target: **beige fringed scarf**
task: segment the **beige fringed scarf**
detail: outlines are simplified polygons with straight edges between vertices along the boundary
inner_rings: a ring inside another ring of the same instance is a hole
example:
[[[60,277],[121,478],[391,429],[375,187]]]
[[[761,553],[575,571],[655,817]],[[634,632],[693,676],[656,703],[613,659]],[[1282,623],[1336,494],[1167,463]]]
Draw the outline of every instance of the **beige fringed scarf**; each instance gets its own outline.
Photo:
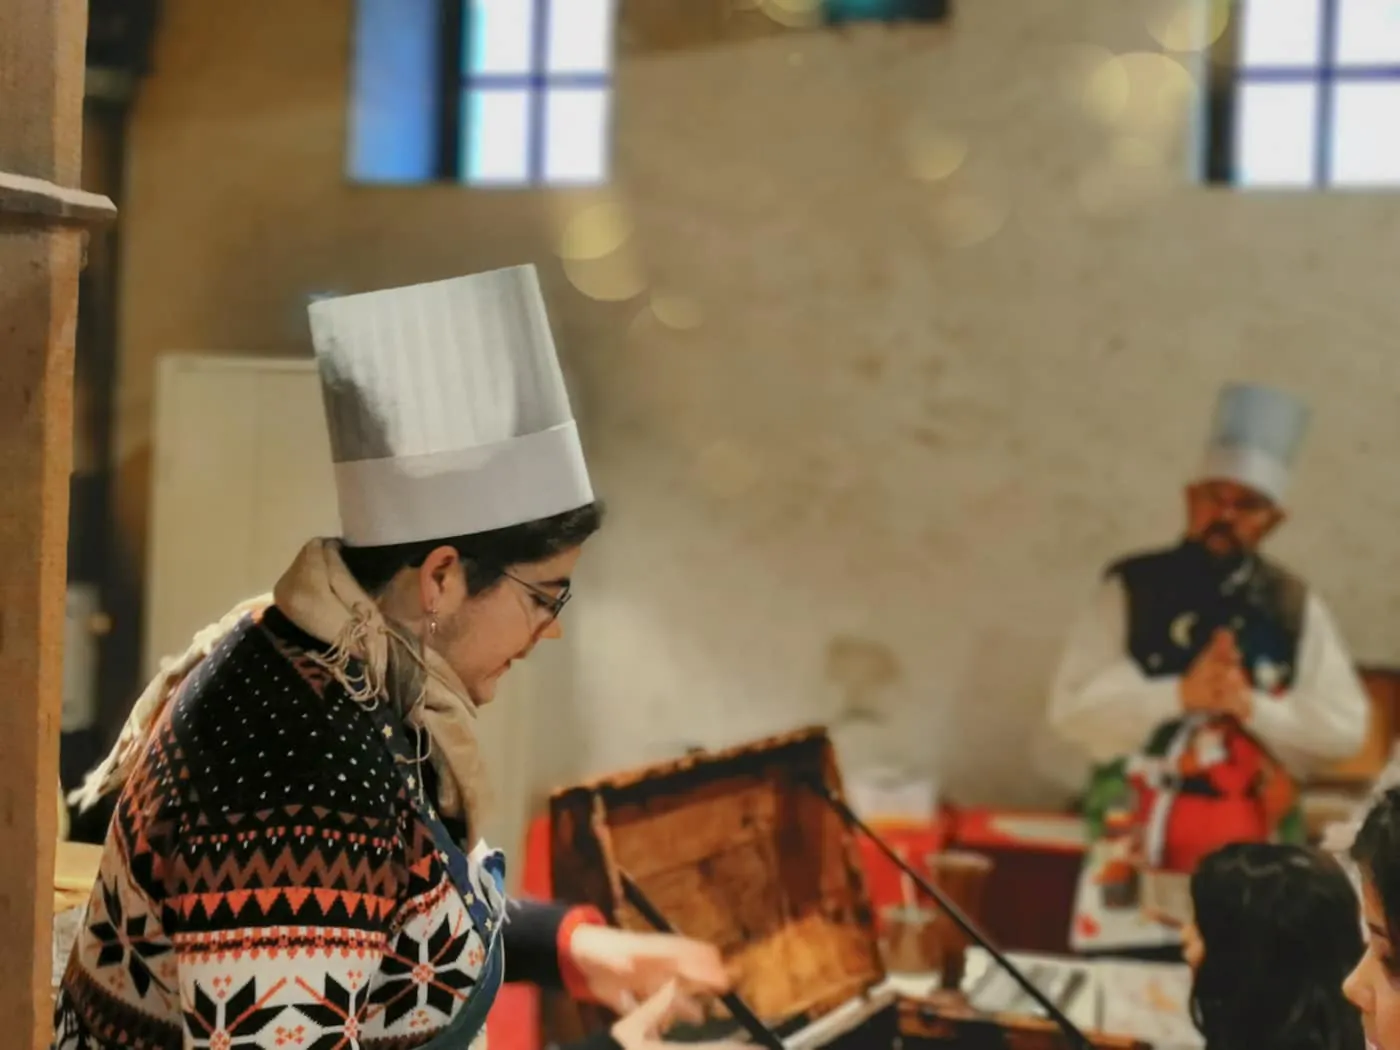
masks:
[[[198,633],[183,656],[166,659],[133,708],[114,748],[69,799],[83,811],[124,783],[138,762],[148,733],[183,680],[245,616],[274,604],[300,629],[332,647],[315,658],[360,704],[393,703],[408,723],[423,728],[430,744],[427,755],[438,773],[440,810],[449,817],[466,818],[471,829],[482,827],[483,778],[475,731],[476,708],[459,678],[436,652],[420,645],[384,620],[377,606],[352,577],[341,558],[337,541],[315,540],[305,546],[271,593],[240,603],[219,621]],[[345,669],[351,659],[362,661],[364,679],[350,680]]]

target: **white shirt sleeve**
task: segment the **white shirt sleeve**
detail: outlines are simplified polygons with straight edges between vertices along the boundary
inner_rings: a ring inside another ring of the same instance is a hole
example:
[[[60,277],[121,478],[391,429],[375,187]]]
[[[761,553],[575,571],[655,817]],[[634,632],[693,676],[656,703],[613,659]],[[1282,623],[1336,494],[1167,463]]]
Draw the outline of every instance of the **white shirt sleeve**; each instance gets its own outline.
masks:
[[[1256,691],[1248,727],[1291,765],[1345,759],[1355,755],[1364,744],[1371,710],[1368,697],[1325,604],[1310,591],[1306,602],[1297,668],[1292,688],[1281,696]]]
[[[1141,749],[1156,726],[1180,715],[1179,676],[1146,677],[1127,652],[1126,596],[1118,578],[1105,578],[1093,600],[1074,624],[1052,685],[1048,716],[1051,728],[1066,740],[1084,750],[1095,762],[1106,762]]]

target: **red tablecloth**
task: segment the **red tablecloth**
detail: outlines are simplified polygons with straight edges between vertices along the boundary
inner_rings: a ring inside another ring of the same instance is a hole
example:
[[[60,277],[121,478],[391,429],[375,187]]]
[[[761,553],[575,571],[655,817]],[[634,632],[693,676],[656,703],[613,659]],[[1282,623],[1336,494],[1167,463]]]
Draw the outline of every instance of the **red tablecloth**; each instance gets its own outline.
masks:
[[[971,850],[1030,850],[1078,856],[1084,852],[1084,826],[1080,817],[1064,813],[983,808],[959,810],[950,832],[950,847]]]
[[[988,809],[960,810],[950,835],[949,848],[979,852],[992,860],[994,866],[983,893],[982,910],[983,925],[1002,949],[1066,955],[1070,950],[1068,940],[1074,899],[1084,848],[1084,828],[1081,819],[1069,814]]]

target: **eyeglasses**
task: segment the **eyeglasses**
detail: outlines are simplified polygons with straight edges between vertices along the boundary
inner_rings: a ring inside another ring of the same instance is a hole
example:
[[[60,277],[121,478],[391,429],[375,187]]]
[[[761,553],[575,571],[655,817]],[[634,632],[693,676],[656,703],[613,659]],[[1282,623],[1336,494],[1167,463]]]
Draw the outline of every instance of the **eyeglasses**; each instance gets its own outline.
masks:
[[[534,584],[524,580],[509,572],[503,572],[503,576],[517,583],[528,592],[541,608],[548,612],[549,623],[558,618],[571,598],[571,587],[567,584],[559,594],[551,594]]]
[[[1231,511],[1237,514],[1253,514],[1272,510],[1274,505],[1267,497],[1246,490],[1226,489],[1220,486],[1206,485],[1200,489],[1201,494],[1213,507],[1222,512]]]

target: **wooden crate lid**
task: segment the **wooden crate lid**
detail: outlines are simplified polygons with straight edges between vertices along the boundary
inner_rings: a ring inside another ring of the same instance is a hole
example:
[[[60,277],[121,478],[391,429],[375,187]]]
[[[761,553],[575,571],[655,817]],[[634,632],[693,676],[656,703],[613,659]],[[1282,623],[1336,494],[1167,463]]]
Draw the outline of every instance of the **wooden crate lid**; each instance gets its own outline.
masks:
[[[833,749],[824,729],[808,729],[717,752],[706,753],[598,780],[558,792],[551,799],[551,851],[555,896],[563,900],[593,903],[622,928],[643,930],[652,928],[622,897],[621,873],[626,873],[679,932],[719,946],[735,977],[737,991],[764,1020],[775,1025],[819,1016],[877,983],[884,977],[870,909],[851,834],[831,807],[805,783],[821,782],[840,796],[841,786]]]

